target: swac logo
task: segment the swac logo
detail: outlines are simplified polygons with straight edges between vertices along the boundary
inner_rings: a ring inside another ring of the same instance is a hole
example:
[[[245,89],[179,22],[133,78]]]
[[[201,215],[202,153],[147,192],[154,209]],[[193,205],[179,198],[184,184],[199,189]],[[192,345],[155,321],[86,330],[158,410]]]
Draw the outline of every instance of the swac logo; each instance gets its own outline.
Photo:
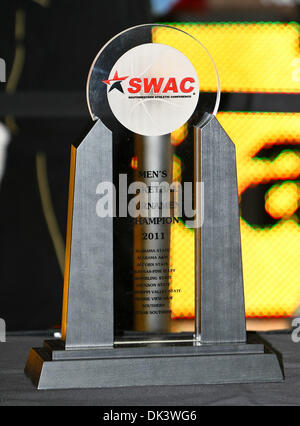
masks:
[[[155,95],[162,94],[176,94],[180,93],[187,94],[193,92],[195,80],[193,77],[186,77],[180,80],[179,80],[174,77],[166,78],[162,77],[158,78],[144,78],[142,79],[137,77],[135,78],[131,78],[128,83],[128,87],[127,91],[131,94],[138,94],[142,92],[144,94],[151,94]],[[124,91],[121,83],[130,76],[123,77],[119,77],[118,72],[116,71],[113,78],[108,80],[101,81],[106,84],[109,88],[108,93],[115,89],[119,91],[124,94]]]
[[[124,127],[135,133],[146,136],[155,136],[168,134],[185,124],[192,116],[198,104],[200,89],[197,73],[193,65],[185,55],[173,47],[158,43],[146,43],[135,47],[124,53],[115,63],[106,79],[102,80],[101,86],[106,88],[108,104],[113,115]]]
[[[194,89],[193,83],[195,83],[195,79],[191,77],[184,78],[180,81],[177,81],[173,76],[167,79],[163,78],[150,78],[152,79],[144,78],[143,79],[137,78],[132,78],[129,82],[129,86],[128,92],[132,94],[139,93],[143,89],[144,94],[149,94],[152,90],[154,94],[164,93],[165,94],[171,92],[175,93],[179,93],[179,89],[183,93],[191,93]]]

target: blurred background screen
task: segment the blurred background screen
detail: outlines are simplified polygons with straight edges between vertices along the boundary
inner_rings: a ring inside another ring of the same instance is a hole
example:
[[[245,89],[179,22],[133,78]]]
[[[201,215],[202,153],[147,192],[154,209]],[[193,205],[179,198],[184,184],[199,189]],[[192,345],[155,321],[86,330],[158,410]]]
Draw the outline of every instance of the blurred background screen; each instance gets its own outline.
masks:
[[[249,329],[287,329],[300,306],[300,227],[299,222],[300,176],[300,108],[298,95],[300,91],[299,4],[298,0],[243,0],[112,0],[108,2],[93,0],[2,0],[0,50],[1,66],[0,81],[0,236],[0,316],[6,320],[8,330],[39,330],[60,327],[68,192],[70,146],[80,141],[92,125],[86,105],[85,88],[88,71],[97,52],[112,36],[130,26],[151,22],[162,22],[181,28],[201,41],[215,60],[220,76],[222,93],[218,119],[236,146],[247,325]],[[171,302],[173,320],[194,318],[193,274],[193,233],[179,224],[174,225],[172,240],[179,241],[185,252],[174,278],[186,290],[184,303]],[[203,91],[209,95],[211,88],[209,79],[205,78],[205,70],[193,59]],[[180,142],[188,136],[183,127],[174,137]],[[183,46],[186,56],[193,58],[188,46]],[[159,42],[163,42],[164,32],[155,34]],[[180,157],[175,165],[180,176]]]

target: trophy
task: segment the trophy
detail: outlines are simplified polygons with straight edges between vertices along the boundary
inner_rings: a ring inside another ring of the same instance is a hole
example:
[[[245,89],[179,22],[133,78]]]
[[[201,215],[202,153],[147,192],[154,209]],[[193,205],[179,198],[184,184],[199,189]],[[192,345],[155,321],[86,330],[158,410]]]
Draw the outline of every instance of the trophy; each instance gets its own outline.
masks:
[[[31,349],[25,371],[39,389],[228,383],[282,381],[283,375],[276,353],[254,334],[246,334],[235,151],[235,147],[215,117],[220,102],[220,83],[217,68],[209,53],[199,41],[183,31],[166,25],[147,24],[125,30],[113,38],[100,50],[91,67],[87,85],[87,97],[90,114],[95,123],[80,145],[71,149],[71,160],[61,340],[45,340],[43,347]],[[193,296],[194,306],[188,316],[181,313],[188,293]],[[207,91],[203,91],[197,72],[200,68],[205,71]],[[193,254],[193,266],[186,263],[187,252]],[[189,236],[183,245],[182,234]],[[189,276],[188,285],[181,278]]]

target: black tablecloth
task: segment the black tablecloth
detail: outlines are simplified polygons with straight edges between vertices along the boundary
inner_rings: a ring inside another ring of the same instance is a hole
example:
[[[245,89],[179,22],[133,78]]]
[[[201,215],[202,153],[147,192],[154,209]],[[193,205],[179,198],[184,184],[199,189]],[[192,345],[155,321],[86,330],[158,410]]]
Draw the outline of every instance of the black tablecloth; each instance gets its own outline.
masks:
[[[282,354],[284,363],[285,381],[280,383],[247,384],[180,386],[165,386],[103,389],[63,390],[37,391],[29,379],[25,376],[23,371],[30,348],[42,346],[43,337],[21,336],[8,337],[6,343],[0,343],[0,405],[78,405],[119,406],[189,406],[212,405],[300,405],[300,343],[293,343],[290,334],[272,334],[266,333],[261,336],[266,339]]]

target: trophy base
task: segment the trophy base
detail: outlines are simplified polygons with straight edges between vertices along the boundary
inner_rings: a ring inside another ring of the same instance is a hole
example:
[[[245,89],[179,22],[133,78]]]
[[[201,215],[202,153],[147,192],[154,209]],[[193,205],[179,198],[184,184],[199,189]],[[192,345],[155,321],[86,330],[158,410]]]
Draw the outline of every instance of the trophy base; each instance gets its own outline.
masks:
[[[196,346],[181,344],[171,345],[112,348],[88,348],[76,350],[65,350],[63,342],[58,340],[44,341],[44,348],[31,348],[25,369],[25,373],[39,389],[101,388],[111,387],[169,385],[223,384],[230,383],[283,382],[283,375],[282,366],[278,355],[263,340],[263,343],[211,344]]]

